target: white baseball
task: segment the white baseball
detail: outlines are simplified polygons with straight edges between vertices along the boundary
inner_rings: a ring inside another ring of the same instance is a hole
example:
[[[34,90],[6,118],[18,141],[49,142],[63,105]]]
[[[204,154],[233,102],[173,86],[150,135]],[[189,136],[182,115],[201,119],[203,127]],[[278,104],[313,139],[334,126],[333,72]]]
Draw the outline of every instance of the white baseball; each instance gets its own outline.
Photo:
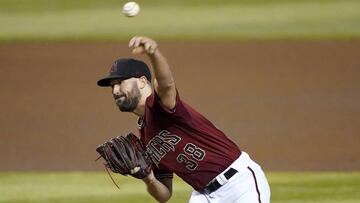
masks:
[[[139,5],[135,2],[126,2],[128,3],[124,4],[123,9],[122,11],[125,16],[129,17],[133,17],[137,15],[139,13],[140,9]]]

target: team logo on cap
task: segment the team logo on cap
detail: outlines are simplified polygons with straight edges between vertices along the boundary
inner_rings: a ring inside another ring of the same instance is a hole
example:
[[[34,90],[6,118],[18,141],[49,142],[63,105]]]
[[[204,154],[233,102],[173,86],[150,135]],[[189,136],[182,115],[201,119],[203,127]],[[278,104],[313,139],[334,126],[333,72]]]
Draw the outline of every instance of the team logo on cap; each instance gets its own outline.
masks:
[[[110,73],[111,73],[117,72],[117,62],[116,60],[112,66],[111,65]]]

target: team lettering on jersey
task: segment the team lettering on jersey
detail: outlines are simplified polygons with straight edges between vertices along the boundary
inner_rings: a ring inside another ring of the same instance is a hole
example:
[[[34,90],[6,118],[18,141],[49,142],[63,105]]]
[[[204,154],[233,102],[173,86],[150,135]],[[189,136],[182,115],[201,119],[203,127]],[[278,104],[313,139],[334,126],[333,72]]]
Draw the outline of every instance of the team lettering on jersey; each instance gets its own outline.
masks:
[[[170,151],[175,151],[175,145],[179,143],[181,139],[182,138],[178,136],[173,134],[163,129],[160,133],[150,140],[146,146],[148,152],[154,164],[158,165],[163,157]]]
[[[171,151],[175,151],[175,146],[181,141],[181,137],[173,134],[163,129],[160,133],[150,140],[146,146],[147,152],[149,153],[152,160],[154,164],[158,166],[161,160],[167,153]],[[206,155],[206,152],[192,143],[187,143],[184,148],[182,153],[179,153],[177,157],[176,156],[176,161],[180,164],[185,164],[186,168],[191,171],[196,170],[198,166],[198,162],[203,160]]]

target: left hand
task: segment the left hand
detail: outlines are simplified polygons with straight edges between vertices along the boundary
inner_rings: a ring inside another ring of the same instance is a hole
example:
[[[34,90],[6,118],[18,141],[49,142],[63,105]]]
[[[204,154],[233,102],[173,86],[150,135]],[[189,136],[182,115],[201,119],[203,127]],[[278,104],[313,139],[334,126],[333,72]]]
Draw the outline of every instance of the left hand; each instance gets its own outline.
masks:
[[[98,146],[96,150],[106,162],[105,166],[115,173],[118,173],[124,175],[130,175],[136,178],[141,179],[148,177],[151,172],[152,161],[151,160],[140,140],[134,134],[130,133],[125,136],[119,136],[111,139],[102,145]]]

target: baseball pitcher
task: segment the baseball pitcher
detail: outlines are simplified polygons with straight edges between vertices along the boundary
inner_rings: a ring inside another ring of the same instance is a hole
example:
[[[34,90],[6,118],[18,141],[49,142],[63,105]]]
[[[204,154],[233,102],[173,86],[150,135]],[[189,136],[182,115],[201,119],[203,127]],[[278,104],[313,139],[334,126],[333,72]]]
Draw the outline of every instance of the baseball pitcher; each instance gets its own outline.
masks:
[[[130,58],[122,58],[115,61],[110,69],[109,75],[96,83],[102,87],[111,87],[114,100],[120,111],[125,112],[131,112],[138,116],[139,140],[132,134],[115,138],[98,147],[97,151],[106,161],[106,166],[114,172],[126,175],[130,175],[143,180],[147,187],[148,192],[159,202],[167,202],[172,196],[172,180],[174,172],[194,189],[188,203],[270,203],[270,189],[266,178],[260,166],[252,160],[247,153],[243,151],[220,130],[213,125],[210,121],[182,100],[180,92],[176,87],[175,81],[168,63],[155,41],[146,37],[134,37],[129,41],[129,46],[134,54],[144,54],[148,56],[153,68],[153,78],[148,67],[144,62]]]

